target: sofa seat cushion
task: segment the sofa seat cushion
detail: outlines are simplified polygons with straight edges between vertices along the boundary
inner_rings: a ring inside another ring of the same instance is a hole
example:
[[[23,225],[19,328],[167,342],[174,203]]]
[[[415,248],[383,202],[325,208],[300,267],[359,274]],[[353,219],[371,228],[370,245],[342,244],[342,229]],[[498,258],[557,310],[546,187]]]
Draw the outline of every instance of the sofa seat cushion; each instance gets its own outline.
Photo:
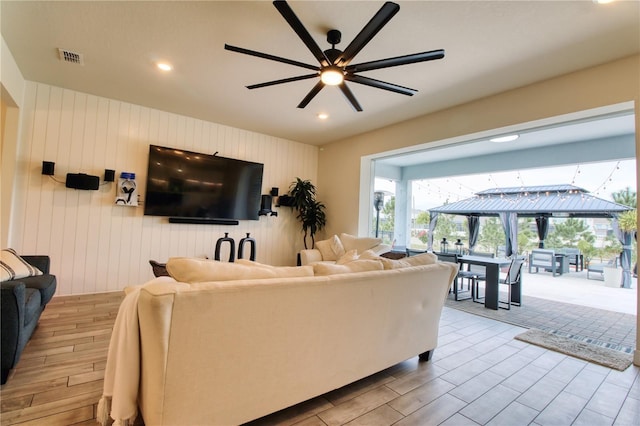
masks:
[[[41,305],[41,298],[39,289],[30,288],[26,288],[25,295],[25,313],[24,320],[26,325],[30,324],[33,321],[38,319],[42,310]]]
[[[20,279],[20,281],[24,283],[27,288],[31,288],[39,290],[41,298],[41,306],[45,306],[51,300],[55,293],[57,285],[56,276],[51,274],[45,274],[36,276]]]

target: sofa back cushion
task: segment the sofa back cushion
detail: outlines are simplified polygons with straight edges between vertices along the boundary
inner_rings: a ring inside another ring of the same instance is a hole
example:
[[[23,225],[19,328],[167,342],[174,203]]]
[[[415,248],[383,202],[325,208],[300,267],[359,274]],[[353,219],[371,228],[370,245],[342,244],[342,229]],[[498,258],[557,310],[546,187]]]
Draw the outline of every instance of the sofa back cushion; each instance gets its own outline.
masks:
[[[254,265],[239,263],[234,263],[205,259],[175,257],[168,260],[167,265],[167,270],[171,277],[180,282],[189,283],[213,281],[226,281],[250,279],[273,278],[296,277],[313,276],[313,269],[311,266],[293,267],[276,267],[260,264]]]
[[[336,260],[345,254],[345,250],[341,241],[336,234],[330,238],[325,240],[317,241],[315,244],[315,248],[320,251],[323,261],[334,261]]]
[[[14,249],[8,248],[0,251],[0,281],[4,281],[23,278],[33,276],[42,275],[42,272],[37,268],[29,263],[17,254],[17,253]]]

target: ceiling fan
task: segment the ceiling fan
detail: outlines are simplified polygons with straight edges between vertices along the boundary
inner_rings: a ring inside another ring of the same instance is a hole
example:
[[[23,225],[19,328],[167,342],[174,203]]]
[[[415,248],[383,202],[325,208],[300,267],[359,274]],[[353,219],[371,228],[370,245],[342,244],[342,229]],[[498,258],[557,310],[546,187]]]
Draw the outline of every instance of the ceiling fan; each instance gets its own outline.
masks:
[[[416,94],[417,90],[359,75],[357,73],[367,71],[444,58],[444,50],[442,49],[372,61],[358,64],[350,65],[351,61],[400,9],[398,4],[391,2],[386,2],[347,47],[342,51],[334,47],[342,40],[340,31],[333,29],[327,32],[327,41],[332,47],[324,51],[320,48],[285,0],[277,0],[272,3],[318,61],[320,65],[312,65],[289,59],[260,52],[225,44],[225,49],[232,51],[309,69],[314,71],[313,73],[246,86],[249,89],[253,89],[320,77],[317,83],[299,104],[297,108],[305,108],[309,103],[320,91],[326,85],[338,86],[345,97],[356,111],[362,111],[362,107],[344,81],[349,81],[410,96]]]

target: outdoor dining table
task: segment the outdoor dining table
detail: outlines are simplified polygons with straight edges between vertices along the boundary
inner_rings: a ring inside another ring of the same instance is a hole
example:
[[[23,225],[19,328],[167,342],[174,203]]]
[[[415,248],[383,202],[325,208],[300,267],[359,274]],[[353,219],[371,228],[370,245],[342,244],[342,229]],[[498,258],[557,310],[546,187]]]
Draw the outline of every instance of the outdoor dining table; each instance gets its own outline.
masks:
[[[484,266],[486,270],[485,299],[484,304],[485,308],[496,310],[498,309],[499,281],[500,268],[511,265],[511,259],[505,258],[492,258],[481,256],[466,255],[458,257],[458,262],[462,265],[466,264]]]

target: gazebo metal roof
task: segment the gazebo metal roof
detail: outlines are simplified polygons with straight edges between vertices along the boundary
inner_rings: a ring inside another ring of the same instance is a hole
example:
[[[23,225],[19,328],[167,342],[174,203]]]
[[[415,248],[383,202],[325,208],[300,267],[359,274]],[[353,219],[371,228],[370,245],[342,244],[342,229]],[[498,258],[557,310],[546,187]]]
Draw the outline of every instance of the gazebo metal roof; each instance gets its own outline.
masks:
[[[500,213],[516,213],[520,216],[531,217],[541,216],[562,217],[600,217],[611,218],[633,208],[596,197],[584,189],[571,185],[565,184],[563,185],[553,185],[522,187],[513,187],[489,189],[476,193],[474,197],[430,209],[430,212],[459,215],[496,216]]]

